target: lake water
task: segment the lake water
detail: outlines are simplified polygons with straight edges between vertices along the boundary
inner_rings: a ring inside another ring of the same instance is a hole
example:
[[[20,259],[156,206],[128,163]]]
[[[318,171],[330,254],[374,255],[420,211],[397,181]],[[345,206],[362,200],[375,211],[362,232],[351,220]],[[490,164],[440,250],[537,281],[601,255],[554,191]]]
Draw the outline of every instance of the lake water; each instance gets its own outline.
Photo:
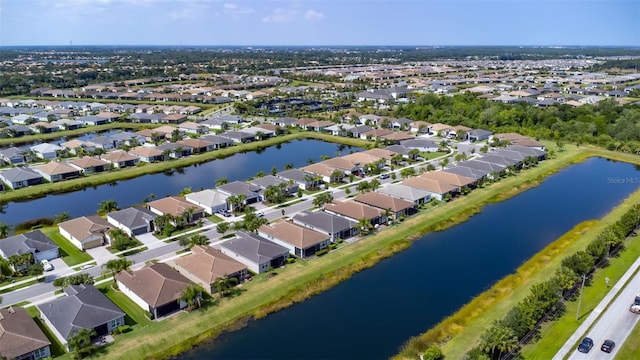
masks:
[[[146,175],[132,179],[120,181],[115,185],[103,185],[69,193],[48,196],[25,202],[11,202],[4,206],[0,215],[0,222],[14,225],[33,218],[51,217],[62,212],[67,212],[73,217],[88,215],[96,213],[99,202],[109,199],[115,200],[121,208],[142,202],[152,192],[158,198],[170,195],[176,195],[185,188],[191,187],[193,191],[214,187],[217,178],[225,177],[230,181],[238,180],[244,181],[262,171],[266,174],[270,174],[272,167],[276,166],[277,171],[282,171],[285,165],[290,163],[295,167],[305,166],[308,160],[321,161],[321,155],[334,156],[338,153],[345,155],[353,151],[361,151],[361,148],[307,139],[293,141],[270,147],[258,152],[239,153],[229,157],[183,168],[175,171],[171,174],[159,173]]]
[[[202,346],[182,356],[181,360],[208,359],[385,359],[395,354],[406,340],[427,330],[497,281],[510,273],[537,252],[582,221],[602,217],[637,188],[640,183],[640,174],[633,165],[596,158],[592,158],[582,163],[571,166],[548,178],[540,185],[504,202],[485,206],[481,212],[460,225],[424,236],[407,249],[321,294],[260,320],[251,322],[241,330],[223,335],[213,342]]]

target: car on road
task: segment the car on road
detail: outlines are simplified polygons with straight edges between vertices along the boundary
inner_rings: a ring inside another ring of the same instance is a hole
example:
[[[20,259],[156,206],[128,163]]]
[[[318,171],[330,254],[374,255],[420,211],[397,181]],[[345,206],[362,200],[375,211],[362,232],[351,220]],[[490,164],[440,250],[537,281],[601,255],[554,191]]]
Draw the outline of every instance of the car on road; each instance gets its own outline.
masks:
[[[41,262],[43,266],[43,270],[46,271],[52,271],[54,269],[53,264],[52,264],[47,260],[45,259],[41,261]]]
[[[602,352],[611,353],[613,349],[615,346],[615,342],[611,340],[608,339],[604,341],[601,347]]]
[[[259,211],[254,214],[258,217],[264,217],[264,213]]]
[[[594,344],[592,339],[588,337],[584,337],[578,347],[578,351],[583,353],[587,353],[590,351]]]
[[[386,174],[382,174],[378,177],[381,179],[387,179],[391,176],[390,175],[385,173]]]

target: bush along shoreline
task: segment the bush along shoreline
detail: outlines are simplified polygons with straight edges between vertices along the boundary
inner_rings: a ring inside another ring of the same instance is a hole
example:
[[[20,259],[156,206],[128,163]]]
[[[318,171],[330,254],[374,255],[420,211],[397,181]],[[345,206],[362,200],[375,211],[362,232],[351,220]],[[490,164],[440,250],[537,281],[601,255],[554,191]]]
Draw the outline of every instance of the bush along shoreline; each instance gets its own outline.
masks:
[[[564,314],[567,301],[576,301],[583,282],[588,286],[595,272],[609,265],[609,257],[614,256],[624,248],[625,239],[634,234],[640,223],[640,204],[635,204],[614,223],[607,227],[591,242],[584,249],[562,259],[560,267],[550,279],[532,286],[529,295],[508,311],[502,319],[497,320],[481,334],[477,346],[465,354],[464,360],[512,359],[520,357],[521,346],[534,342],[540,337],[540,328],[545,322],[557,320]],[[427,353],[433,353],[433,349],[438,343],[425,343],[421,335],[410,339],[403,347],[399,356],[409,358],[420,356],[427,359]]]

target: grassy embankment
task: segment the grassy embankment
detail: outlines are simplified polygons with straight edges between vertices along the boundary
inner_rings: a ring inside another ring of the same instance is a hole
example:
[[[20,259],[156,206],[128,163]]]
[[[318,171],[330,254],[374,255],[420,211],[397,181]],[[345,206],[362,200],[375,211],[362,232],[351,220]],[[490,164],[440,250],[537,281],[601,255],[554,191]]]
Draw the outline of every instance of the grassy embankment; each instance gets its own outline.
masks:
[[[15,201],[37,198],[51,194],[69,192],[137,177],[148,174],[162,172],[231,156],[237,153],[259,150],[286,142],[291,140],[309,138],[353,146],[366,147],[371,143],[364,140],[338,137],[327,134],[323,134],[312,132],[293,132],[293,133],[255,142],[241,144],[205,153],[168,161],[149,164],[123,169],[117,169],[70,180],[33,186],[26,188],[6,191],[0,194],[0,204]]]
[[[640,322],[639,322],[629,336],[622,346],[617,352],[616,359],[626,360],[627,359],[633,359],[640,354],[640,341],[636,340],[640,338]]]
[[[173,317],[146,327],[143,336],[136,331],[118,336],[116,343],[108,348],[104,355],[110,359],[148,358],[165,358],[180,353],[201,342],[215,336],[225,329],[251,317],[259,318],[323,291],[349,278],[352,274],[372,266],[380,260],[404,249],[426,232],[443,229],[464,221],[470,216],[480,211],[484,204],[503,200],[534,186],[548,175],[581,158],[582,150],[569,148],[554,160],[541,163],[538,167],[527,170],[515,177],[510,177],[441,206],[424,211],[418,215],[358,242],[310,262],[300,261],[278,271],[278,275],[268,280],[265,276],[242,286],[243,293],[236,297],[224,300],[204,311],[198,311]]]
[[[482,332],[496,319],[502,318],[504,314],[527,295],[531,286],[544,280],[557,268],[564,257],[584,248],[604,228],[615,221],[634,204],[640,202],[640,191],[633,194],[604,218],[596,222],[587,222],[580,224],[544,249],[522,265],[515,273],[504,278],[453,314],[425,333],[415,338],[396,359],[408,356],[426,344],[443,344],[442,349],[446,357],[452,359],[462,358],[465,353],[476,345]],[[594,285],[586,289],[583,297],[582,308],[586,312],[591,311],[606,293],[604,278],[608,277],[613,282],[621,276],[640,253],[640,243],[627,243],[628,249],[612,262],[610,267],[598,271],[594,278]],[[564,320],[550,323],[543,328],[543,340],[524,348],[525,356],[534,348],[547,349],[544,355],[524,358],[551,358],[554,351],[550,350],[554,346],[545,341],[546,333],[550,332],[549,341],[557,343],[556,351],[579,325],[574,316],[573,324],[565,325]],[[592,156],[599,156],[640,165],[640,156],[614,152],[592,147],[588,147],[574,157],[574,162]],[[567,314],[576,313],[576,303],[568,303]],[[550,330],[560,326],[561,331]],[[567,315],[567,321],[572,317]]]

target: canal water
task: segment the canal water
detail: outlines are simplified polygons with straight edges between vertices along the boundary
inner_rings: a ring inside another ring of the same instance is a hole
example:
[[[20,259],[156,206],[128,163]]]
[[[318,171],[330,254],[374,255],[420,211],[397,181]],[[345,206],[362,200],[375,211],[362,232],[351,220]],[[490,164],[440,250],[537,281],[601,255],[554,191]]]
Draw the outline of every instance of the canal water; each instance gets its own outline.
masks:
[[[358,147],[353,147],[309,139],[301,139],[266,148],[262,150],[236,154],[227,158],[214,160],[206,163],[177,169],[170,173],[159,173],[146,175],[132,179],[120,181],[115,185],[108,184],[64,194],[52,195],[25,202],[10,202],[0,210],[0,222],[15,225],[34,218],[51,217],[62,212],[67,212],[73,217],[95,214],[101,201],[111,199],[115,200],[120,208],[140,203],[152,193],[157,198],[178,194],[183,188],[191,187],[193,191],[214,187],[216,180],[225,176],[229,181],[244,181],[261,171],[270,175],[272,167],[276,167],[277,171],[283,171],[286,164],[291,164],[295,167],[305,166],[309,160],[320,161],[323,155],[334,157],[338,154],[345,155],[362,149]]]
[[[584,162],[571,166],[548,178],[540,185],[504,202],[485,206],[482,211],[465,222],[447,230],[426,235],[407,249],[321,294],[260,320],[251,322],[241,330],[223,335],[213,342],[201,346],[182,356],[181,360],[210,359],[385,359],[395,354],[406,340],[427,330],[508,274],[544,247],[582,221],[602,217],[637,188],[640,183],[640,174],[634,166],[599,158],[591,158]]]

